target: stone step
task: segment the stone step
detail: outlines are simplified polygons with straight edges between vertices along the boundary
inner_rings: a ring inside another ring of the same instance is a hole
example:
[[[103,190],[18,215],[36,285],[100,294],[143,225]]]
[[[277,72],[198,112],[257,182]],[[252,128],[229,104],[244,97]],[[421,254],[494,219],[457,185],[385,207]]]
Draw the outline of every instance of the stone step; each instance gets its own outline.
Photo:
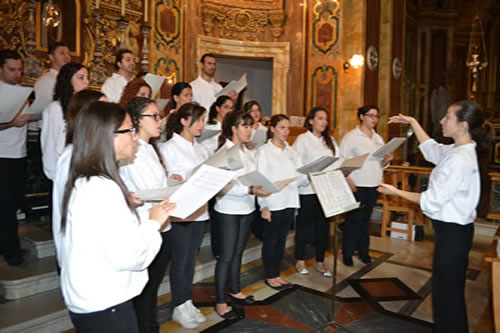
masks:
[[[15,270],[32,270],[32,278],[36,278],[35,272],[41,273],[44,269],[51,271],[45,278],[56,286],[51,285],[51,289],[28,297],[7,301],[0,305],[0,333],[23,332],[29,332],[46,333],[59,332],[73,328],[58,285],[59,281],[55,268],[55,257],[41,259],[35,258],[31,259],[27,268],[20,269],[9,268],[11,280],[23,276],[19,271],[16,275]],[[204,238],[204,246],[200,250],[197,260],[194,279],[194,283],[213,277],[215,269],[216,261],[213,257],[209,243],[209,235]],[[248,242],[241,262],[245,264],[260,259],[262,243],[258,239],[251,237]],[[163,295],[170,292],[169,277],[167,272],[159,289],[158,295]],[[290,232],[287,239],[286,247],[294,246],[294,232]],[[4,267],[0,265],[0,275],[3,275]],[[25,275],[21,280],[30,279]],[[20,289],[19,294],[27,293]]]
[[[28,224],[26,225],[21,225],[19,228],[19,233],[21,242],[21,246],[25,249],[29,250],[32,255],[38,258],[44,258],[52,256],[55,256],[55,247],[52,235],[52,232],[41,228],[35,225]]]

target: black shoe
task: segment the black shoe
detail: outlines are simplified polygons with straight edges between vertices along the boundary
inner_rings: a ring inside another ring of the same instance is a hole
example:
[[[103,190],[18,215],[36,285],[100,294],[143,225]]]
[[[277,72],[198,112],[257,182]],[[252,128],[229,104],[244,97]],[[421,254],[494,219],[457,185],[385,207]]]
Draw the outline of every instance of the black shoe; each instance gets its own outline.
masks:
[[[242,299],[234,297],[233,295],[229,294],[230,298],[232,301],[232,302],[243,305],[250,305],[255,303],[256,301],[252,295],[247,296],[247,297]]]
[[[343,259],[343,263],[345,266],[352,267],[353,265],[353,261],[351,257],[344,257]]]
[[[4,258],[8,265],[11,266],[15,266],[15,267],[23,265],[26,262],[21,254],[12,254],[10,255],[5,255]]]
[[[360,257],[360,259],[363,263],[368,264],[372,262],[372,258],[368,255],[366,256],[364,256]]]
[[[291,283],[285,283],[287,284],[283,284],[280,286],[286,288],[284,289],[289,289],[293,288],[294,285]]]
[[[278,291],[282,291],[286,289],[287,289],[289,288],[284,285],[276,286],[274,286],[270,285],[268,281],[266,280],[264,280],[265,284],[269,287],[273,289]]]
[[[236,312],[232,310],[229,311],[223,314],[219,314],[216,309],[216,311],[215,312],[222,318],[226,320],[234,320],[238,318],[238,316]]]

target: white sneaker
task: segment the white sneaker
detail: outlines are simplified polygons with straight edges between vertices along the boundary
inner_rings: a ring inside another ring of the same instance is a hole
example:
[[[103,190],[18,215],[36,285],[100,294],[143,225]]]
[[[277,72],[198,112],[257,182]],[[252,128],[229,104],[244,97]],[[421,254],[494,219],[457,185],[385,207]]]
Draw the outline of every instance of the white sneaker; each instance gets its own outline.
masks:
[[[195,321],[194,317],[191,312],[190,306],[189,306],[188,302],[186,302],[181,305],[175,307],[172,315],[172,319],[178,323],[183,327],[188,329],[192,329],[198,327],[199,323]]]
[[[190,312],[191,310],[192,318],[198,323],[202,323],[206,321],[207,319],[201,312],[198,308],[196,308],[192,302],[192,300],[189,300],[186,302],[189,306]]]

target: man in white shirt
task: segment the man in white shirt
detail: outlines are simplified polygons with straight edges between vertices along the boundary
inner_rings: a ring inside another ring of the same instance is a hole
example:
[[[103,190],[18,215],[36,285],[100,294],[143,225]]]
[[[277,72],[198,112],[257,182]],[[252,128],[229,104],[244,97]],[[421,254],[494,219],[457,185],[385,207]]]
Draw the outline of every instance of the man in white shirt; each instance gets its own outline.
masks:
[[[71,61],[71,57],[69,47],[63,43],[57,42],[50,46],[48,52],[48,57],[51,62],[51,67],[49,71],[44,74],[36,81],[34,85],[34,89],[36,97],[45,97],[51,100],[53,99],[53,92],[56,81],[57,76],[60,68]]]
[[[27,124],[30,120],[29,115],[22,114],[18,114],[13,121],[6,123],[0,123],[0,242],[0,255],[3,255],[6,262],[11,266],[18,266],[24,263],[24,259],[21,253],[18,231],[17,210],[21,207],[24,196],[24,188],[26,176],[26,161],[27,151],[26,147],[27,131]],[[10,50],[0,50],[0,84],[7,84],[16,85],[20,83],[23,69],[23,63],[21,58],[17,52]]]
[[[104,83],[100,91],[105,94],[109,102],[119,103],[123,90],[129,81],[133,79],[134,72],[136,67],[134,54],[129,50],[123,49],[117,52],[115,63],[114,65],[117,72],[112,74]]]
[[[190,84],[192,88],[193,97],[193,101],[204,107],[209,112],[211,106],[216,100],[215,94],[216,94],[223,89],[221,85],[215,82],[214,78],[216,71],[216,57],[212,54],[208,53],[201,56],[200,64],[201,74],[193,81]],[[233,90],[230,92],[230,96],[235,104],[238,96],[237,92]],[[204,120],[208,120],[207,116]]]

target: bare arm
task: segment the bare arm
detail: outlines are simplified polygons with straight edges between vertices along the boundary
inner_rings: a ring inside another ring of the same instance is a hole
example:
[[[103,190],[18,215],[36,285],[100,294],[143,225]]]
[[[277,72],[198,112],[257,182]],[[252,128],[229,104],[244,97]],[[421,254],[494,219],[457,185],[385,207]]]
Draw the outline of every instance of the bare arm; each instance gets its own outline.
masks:
[[[394,195],[399,196],[409,201],[419,204],[421,195],[420,193],[414,192],[405,191],[398,189],[392,185],[386,184],[381,183],[378,189],[379,192],[388,195]]]
[[[0,130],[4,130],[13,127],[21,127],[23,126],[30,121],[30,115],[28,114],[18,114],[14,119],[14,120],[8,123],[1,123],[0,126]]]
[[[417,138],[420,144],[430,139],[430,137],[421,126],[415,118],[400,114],[395,116],[390,117],[388,122],[389,124],[393,123],[397,123],[410,124],[412,127]]]

